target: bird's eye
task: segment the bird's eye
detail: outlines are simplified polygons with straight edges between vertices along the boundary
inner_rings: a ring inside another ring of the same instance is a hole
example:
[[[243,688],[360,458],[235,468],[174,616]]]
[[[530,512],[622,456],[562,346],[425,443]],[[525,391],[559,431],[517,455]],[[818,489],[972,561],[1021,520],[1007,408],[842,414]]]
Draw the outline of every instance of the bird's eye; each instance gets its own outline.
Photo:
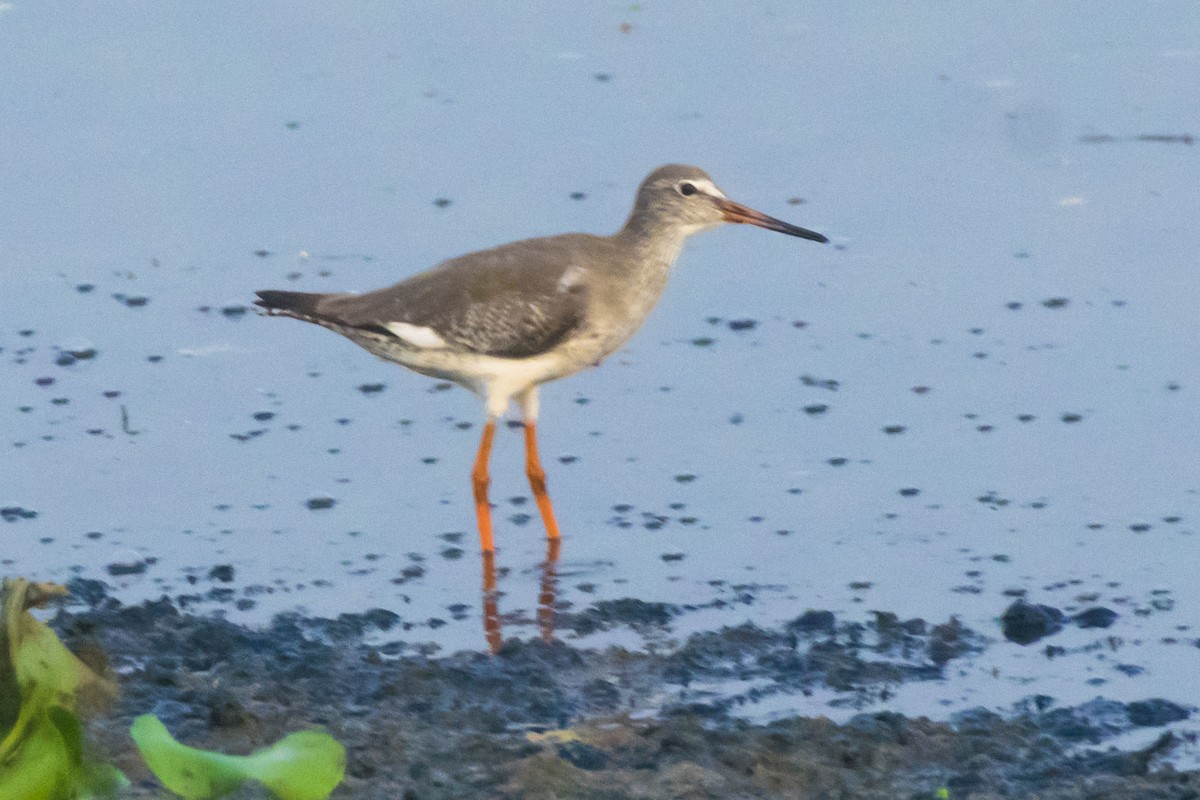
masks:
[[[683,182],[678,185],[677,189],[679,193],[685,196],[690,196],[696,194],[698,190],[695,185],[689,182]]]

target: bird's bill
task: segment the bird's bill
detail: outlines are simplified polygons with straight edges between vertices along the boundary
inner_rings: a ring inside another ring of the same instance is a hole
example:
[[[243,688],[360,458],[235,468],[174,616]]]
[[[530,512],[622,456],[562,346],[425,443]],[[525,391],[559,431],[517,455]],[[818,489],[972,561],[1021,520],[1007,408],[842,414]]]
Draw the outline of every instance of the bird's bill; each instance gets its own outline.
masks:
[[[819,233],[784,222],[726,198],[715,198],[716,202],[723,215],[724,221],[734,223],[747,223],[767,229],[810,240],[823,243],[828,241],[827,237]]]

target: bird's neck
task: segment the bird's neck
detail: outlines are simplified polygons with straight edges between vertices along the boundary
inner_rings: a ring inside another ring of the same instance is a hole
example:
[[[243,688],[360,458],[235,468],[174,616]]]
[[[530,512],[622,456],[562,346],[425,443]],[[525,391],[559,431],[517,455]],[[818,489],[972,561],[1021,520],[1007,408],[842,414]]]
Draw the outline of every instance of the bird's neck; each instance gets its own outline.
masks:
[[[614,237],[623,245],[638,256],[634,263],[638,264],[640,270],[661,271],[664,277],[678,257],[685,241],[690,232],[677,227],[653,228],[641,225],[637,217],[632,217]]]

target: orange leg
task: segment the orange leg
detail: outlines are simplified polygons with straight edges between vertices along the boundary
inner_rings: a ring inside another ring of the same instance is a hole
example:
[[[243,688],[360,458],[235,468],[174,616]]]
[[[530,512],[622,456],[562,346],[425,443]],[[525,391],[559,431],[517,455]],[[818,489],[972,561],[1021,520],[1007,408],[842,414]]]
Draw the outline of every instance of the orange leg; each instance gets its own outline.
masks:
[[[560,535],[552,504],[546,488],[546,474],[540,462],[537,445],[536,424],[530,421],[525,421],[526,471],[534,496],[546,528],[548,540],[558,540]]]
[[[489,419],[486,424],[472,472],[473,487],[482,549],[485,554],[494,553],[494,547],[488,490],[489,483],[488,464],[496,427],[494,419]]]

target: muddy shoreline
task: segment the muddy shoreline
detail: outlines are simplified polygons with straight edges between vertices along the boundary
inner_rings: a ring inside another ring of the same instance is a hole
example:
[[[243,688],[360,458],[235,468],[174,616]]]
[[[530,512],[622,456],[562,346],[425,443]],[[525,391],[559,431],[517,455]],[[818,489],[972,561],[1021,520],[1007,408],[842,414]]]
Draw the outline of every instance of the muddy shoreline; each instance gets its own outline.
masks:
[[[134,799],[166,796],[135,755],[127,728],[137,714],[155,712],[183,742],[240,754],[295,730],[322,725],[348,748],[347,776],[333,797],[425,800],[444,798],[934,798],[943,790],[952,798],[1191,798],[1200,796],[1200,773],[1175,770],[1165,759],[1182,739],[1162,726],[1188,716],[1191,710],[1156,698],[1128,704],[1100,700],[1070,709],[1034,695],[1027,705],[1003,716],[980,707],[941,723],[872,709],[838,725],[823,717],[792,717],[758,725],[738,717],[739,704],[768,692],[836,691],[849,706],[876,704],[903,681],[936,681],[956,659],[985,647],[985,638],[951,620],[935,624],[878,614],[869,624],[840,622],[829,612],[809,611],[777,631],[748,625],[700,634],[665,652],[583,649],[558,641],[506,639],[496,655],[467,651],[435,658],[383,640],[394,616],[380,610],[328,620],[284,614],[260,630],[182,611],[168,598],[125,607],[93,585],[77,588],[90,602],[60,609],[50,622],[67,644],[93,663],[107,663],[122,687],[118,705],[89,726],[95,747],[130,775]],[[622,625],[653,611],[631,601],[570,614],[562,625]],[[1163,729],[1150,746],[1134,751],[1114,749],[1107,740],[1136,728]],[[259,797],[261,790],[246,787],[238,797]],[[697,687],[742,687],[714,693]]]

